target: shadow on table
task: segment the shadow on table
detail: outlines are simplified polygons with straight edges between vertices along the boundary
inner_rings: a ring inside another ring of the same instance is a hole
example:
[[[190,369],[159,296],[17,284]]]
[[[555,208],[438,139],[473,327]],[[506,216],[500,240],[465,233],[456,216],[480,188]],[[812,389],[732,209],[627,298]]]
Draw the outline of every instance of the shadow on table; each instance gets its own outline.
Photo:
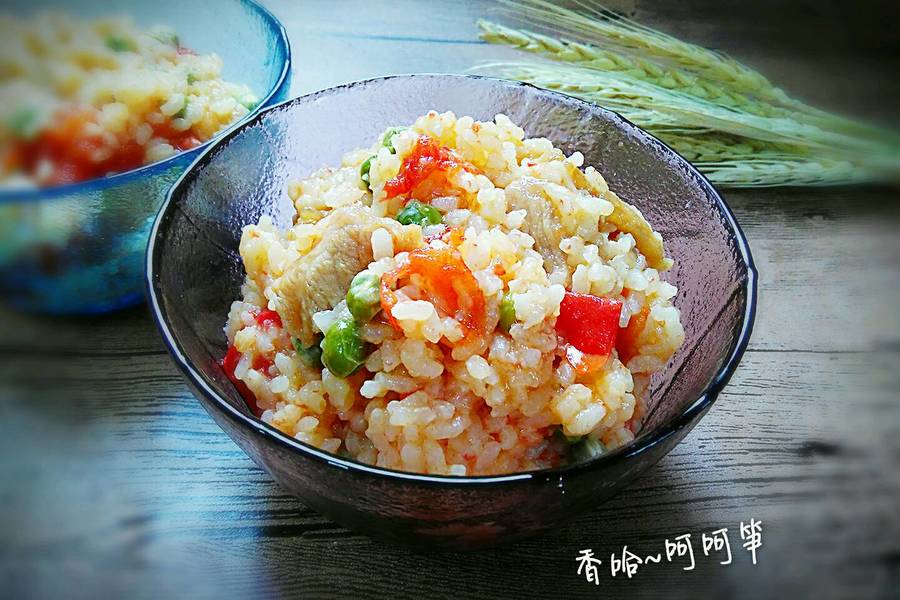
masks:
[[[681,569],[689,563],[666,563],[664,541],[709,525],[694,523],[689,493],[675,485],[663,460],[626,491],[564,527],[532,539],[487,550],[466,552],[418,551],[364,537],[335,526],[324,536],[302,534],[285,537],[271,537],[272,530],[262,531],[259,539],[260,565],[268,571],[268,583],[274,583],[280,598],[331,590],[330,595],[345,597],[351,595],[417,597],[429,596],[495,598],[601,596],[626,594],[631,598],[658,598],[663,591],[667,598],[685,597],[706,591],[718,597],[728,596],[728,580],[716,574],[716,565],[697,560],[697,569],[688,573]],[[662,554],[662,563],[643,566],[630,580],[624,574],[610,575],[610,552],[620,555],[624,546],[641,556]],[[576,572],[578,551],[590,548],[603,563],[599,566],[599,586],[588,582]],[[296,519],[309,519],[309,512],[297,506]],[[324,528],[330,522],[322,518]]]

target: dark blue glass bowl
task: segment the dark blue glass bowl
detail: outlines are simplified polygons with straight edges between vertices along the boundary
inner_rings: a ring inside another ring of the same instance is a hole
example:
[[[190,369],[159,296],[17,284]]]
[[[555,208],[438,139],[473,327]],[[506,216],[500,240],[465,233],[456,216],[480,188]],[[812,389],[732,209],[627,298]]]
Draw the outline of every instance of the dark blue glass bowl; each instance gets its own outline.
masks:
[[[757,280],[748,245],[727,205],[706,179],[671,149],[616,114],[568,96],[517,83],[485,78],[441,75],[414,75],[377,79],[326,90],[273,107],[216,142],[174,186],[156,221],[147,256],[149,303],[164,340],[196,396],[218,424],[271,476],[310,506],[341,523],[376,536],[428,546],[470,547],[510,540],[556,526],[609,498],[671,450],[708,410],[732,374],[748,342],[754,317]],[[280,227],[290,226],[293,210],[286,192],[287,182],[339,161],[344,151],[365,146],[386,127],[407,123],[431,109],[487,120],[502,111],[530,135],[547,137],[568,154],[579,149],[624,200],[635,204],[662,235],[676,266],[664,276],[680,288],[674,304],[680,309],[687,338],[664,371],[654,377],[650,412],[635,442],[584,463],[554,469],[489,477],[426,476],[373,467],[324,452],[286,435],[255,418],[219,366],[227,344],[222,330],[231,302],[239,296],[244,270],[238,250],[242,227],[268,214]]]
[[[0,190],[0,299],[26,310],[62,314],[104,313],[144,301],[143,269],[146,244],[152,222],[171,185],[208,146],[209,142],[196,148],[142,168],[96,180],[52,188],[20,191]],[[165,24],[174,28],[187,46],[201,53],[216,52],[223,60],[223,78],[248,85],[262,102],[240,122],[250,121],[262,108],[285,99],[289,87],[290,49],[286,32],[274,16],[251,0],[156,0],[149,2],[134,0],[72,2],[60,1],[27,2],[20,0],[5,4],[0,10],[22,15],[53,8],[80,18],[131,15],[139,25]]]

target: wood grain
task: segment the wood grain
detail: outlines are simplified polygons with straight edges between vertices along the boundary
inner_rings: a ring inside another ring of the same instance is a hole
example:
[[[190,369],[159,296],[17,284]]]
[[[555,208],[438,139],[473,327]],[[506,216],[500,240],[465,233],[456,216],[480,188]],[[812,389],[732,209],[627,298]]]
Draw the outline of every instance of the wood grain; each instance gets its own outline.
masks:
[[[43,319],[0,309],[0,542],[0,587],[8,597],[474,597],[579,597],[896,598],[900,583],[900,315],[896,309],[900,284],[900,208],[895,187],[866,189],[730,191],[725,194],[751,242],[761,275],[759,319],[746,357],[719,401],[681,445],[624,493],[565,528],[538,539],[475,554],[420,554],[375,542],[334,525],[275,486],[208,418],[173,368],[144,308],[92,319]],[[647,23],[747,59],[804,96],[834,108],[860,111],[892,122],[900,88],[894,76],[898,60],[879,58],[900,43],[877,18],[850,11],[848,3],[824,3],[785,10],[781,23],[805,15],[803,34],[795,40],[778,24],[782,8],[773,2],[743,4],[694,1],[670,6],[624,1],[613,5]],[[293,94],[380,74],[424,71],[457,72],[508,51],[478,43],[473,22],[489,8],[487,2],[448,3],[401,1],[382,5],[354,0],[343,2],[268,3],[290,33],[296,57]],[[692,532],[698,568],[683,572],[681,564],[645,565],[632,580],[608,576],[609,555],[624,546],[647,555],[664,551],[664,540]],[[725,567],[701,555],[699,534],[728,526],[735,562]],[[763,544],[755,567],[739,544],[738,525],[752,517],[764,521]],[[592,586],[574,574],[577,550],[590,547],[604,560],[600,586]],[[897,10],[885,3],[884,21]]]

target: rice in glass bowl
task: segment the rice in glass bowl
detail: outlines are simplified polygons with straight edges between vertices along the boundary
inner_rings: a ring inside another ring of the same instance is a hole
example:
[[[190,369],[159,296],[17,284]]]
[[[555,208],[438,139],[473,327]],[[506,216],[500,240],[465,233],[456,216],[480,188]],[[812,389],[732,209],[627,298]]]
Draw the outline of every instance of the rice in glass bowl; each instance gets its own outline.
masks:
[[[671,303],[678,290],[660,277],[671,265],[661,239],[637,209],[621,200],[579,151],[566,155],[545,138],[526,138],[524,131],[501,114],[486,122],[431,110],[407,127],[393,127],[378,135],[371,147],[348,152],[339,167],[326,167],[288,186],[296,212],[293,227],[280,231],[268,217],[244,228],[239,250],[247,273],[242,299],[232,305],[225,330],[230,344],[222,365],[264,421],[303,442],[382,468],[443,475],[485,475],[542,469],[598,455],[632,441],[646,412],[650,375],[663,368],[685,338],[678,310]]]
[[[4,50],[0,65],[0,268],[0,289],[6,301],[27,310],[61,313],[106,312],[142,301],[142,259],[150,226],[169,186],[214,136],[287,94],[290,49],[283,29],[269,13],[249,0],[232,1],[216,4],[162,0],[151,4],[126,1],[80,5],[76,17],[65,3],[12,3],[0,18]],[[218,28],[203,25],[219,19],[242,24],[240,41]]]

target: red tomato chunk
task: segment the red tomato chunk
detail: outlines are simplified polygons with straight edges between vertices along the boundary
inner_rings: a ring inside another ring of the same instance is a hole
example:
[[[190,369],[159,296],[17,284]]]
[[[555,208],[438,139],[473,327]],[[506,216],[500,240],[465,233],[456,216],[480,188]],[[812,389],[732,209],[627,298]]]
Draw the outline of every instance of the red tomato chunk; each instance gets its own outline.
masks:
[[[280,316],[277,312],[267,309],[262,309],[255,317],[257,324],[266,329],[273,325],[280,328],[282,327],[282,322]]]
[[[261,417],[262,411],[257,406],[255,397],[243,381],[239,379],[235,376],[235,370],[242,356],[235,346],[231,345],[221,362],[221,366],[226,375],[244,399],[250,409],[257,417]]]
[[[382,277],[381,290],[381,306],[390,323],[400,329],[392,315],[393,308],[398,301],[393,288],[399,280],[418,275],[423,285],[422,292],[425,298],[446,314],[459,321],[464,331],[464,339],[484,333],[486,317],[485,299],[476,279],[466,265],[458,251],[452,247],[436,248],[426,247],[411,251],[406,261],[395,269]]]
[[[556,331],[570,344],[582,352],[594,355],[609,356],[615,346],[622,304],[619,300],[585,294],[566,292],[560,307],[560,314],[556,323]]]
[[[397,176],[385,183],[384,189],[387,199],[403,194],[408,194],[435,175],[442,175],[445,180],[447,175],[455,169],[463,169],[473,172],[478,171],[475,167],[463,160],[450,149],[441,145],[431,137],[423,135],[417,138],[416,143],[412,151],[405,157]],[[428,202],[431,198],[426,194],[413,194],[416,198]]]

